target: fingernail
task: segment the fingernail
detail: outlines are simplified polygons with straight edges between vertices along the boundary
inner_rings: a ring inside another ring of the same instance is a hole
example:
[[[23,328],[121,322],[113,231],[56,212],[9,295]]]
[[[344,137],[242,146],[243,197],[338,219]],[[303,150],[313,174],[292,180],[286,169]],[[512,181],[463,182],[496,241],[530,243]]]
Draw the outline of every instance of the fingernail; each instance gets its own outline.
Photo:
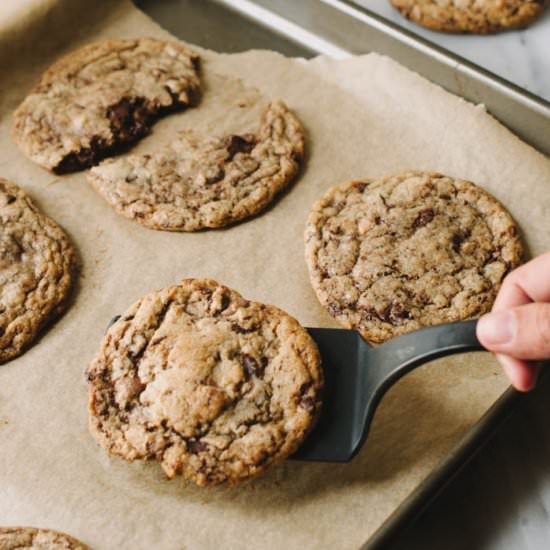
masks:
[[[515,331],[515,317],[508,311],[501,311],[488,314],[484,316],[479,320],[477,329],[479,338],[482,342],[491,345],[500,345],[509,342],[513,339]]]

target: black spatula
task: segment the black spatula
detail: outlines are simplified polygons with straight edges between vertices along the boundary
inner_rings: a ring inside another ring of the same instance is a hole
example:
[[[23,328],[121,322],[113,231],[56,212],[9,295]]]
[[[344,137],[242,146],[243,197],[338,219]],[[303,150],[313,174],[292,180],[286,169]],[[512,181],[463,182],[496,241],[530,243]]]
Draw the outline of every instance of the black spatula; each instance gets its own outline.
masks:
[[[316,427],[292,458],[303,460],[331,462],[349,462],[360,449],[365,440],[376,409],[385,392],[405,374],[429,361],[452,354],[484,350],[476,336],[476,320],[471,320],[425,328],[393,339],[377,347],[372,347],[355,331],[343,329],[329,329],[309,328],[309,332],[316,342],[321,352],[325,377],[325,392],[321,417]]]

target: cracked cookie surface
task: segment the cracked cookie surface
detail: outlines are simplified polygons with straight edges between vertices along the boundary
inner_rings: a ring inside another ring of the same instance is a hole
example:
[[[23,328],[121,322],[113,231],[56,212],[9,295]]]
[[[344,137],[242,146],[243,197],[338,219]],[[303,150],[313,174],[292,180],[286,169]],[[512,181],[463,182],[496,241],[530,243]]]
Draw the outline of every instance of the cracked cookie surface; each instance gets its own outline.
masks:
[[[17,185],[0,178],[0,363],[19,355],[35,338],[40,330],[51,319],[63,311],[73,282],[75,269],[75,254],[72,246],[63,230],[53,221],[38,210],[27,195]]]
[[[224,136],[211,138],[199,136],[192,130],[185,130],[170,144],[150,155],[130,155],[117,159],[109,159],[91,170],[87,176],[91,184],[118,213],[150,228],[173,231],[190,231],[227,226],[262,211],[297,175],[304,152],[304,136],[300,123],[281,101],[270,103],[264,113],[257,133]]]
[[[88,370],[90,427],[97,441],[109,452],[131,461],[135,459],[156,459],[170,479],[180,474],[200,485],[233,484],[258,475],[271,465],[280,462],[295,451],[315,422],[321,407],[322,372],[317,347],[305,329],[294,319],[278,308],[246,300],[236,292],[212,280],[186,279],[179,284],[149,294],[137,302],[109,328],[98,353]]]
[[[450,32],[461,32],[486,34],[525,26],[540,14],[546,4],[546,0],[390,0],[394,7],[398,9],[404,16],[418,24],[434,30]]]
[[[373,181],[353,181],[331,188],[322,199],[315,204],[309,216],[305,235],[307,263],[311,282],[319,300],[332,316],[347,327],[357,329],[369,342],[380,343],[392,337],[427,326],[477,317],[490,310],[505,275],[521,263],[522,247],[514,221],[496,199],[472,183],[435,173],[407,172]]]
[[[0,550],[91,550],[87,546],[70,536],[63,533],[47,529],[43,529],[28,527],[0,527]]]
[[[66,173],[90,167],[106,157],[124,150],[147,134],[155,120],[168,113],[193,104],[199,95],[200,81],[198,70],[199,57],[190,49],[180,43],[141,38],[130,40],[110,40],[89,44],[65,56],[47,70],[36,87],[17,109],[14,116],[13,138],[25,154],[36,163],[57,173]]]

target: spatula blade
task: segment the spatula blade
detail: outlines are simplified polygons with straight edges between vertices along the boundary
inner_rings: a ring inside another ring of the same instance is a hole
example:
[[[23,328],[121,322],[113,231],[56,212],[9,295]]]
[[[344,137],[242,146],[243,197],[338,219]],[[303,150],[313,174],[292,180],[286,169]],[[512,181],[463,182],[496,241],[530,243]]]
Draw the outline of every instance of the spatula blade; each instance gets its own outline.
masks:
[[[309,332],[319,347],[325,379],[325,388],[321,416],[316,426],[292,458],[300,460],[332,462],[348,462],[353,457],[356,440],[363,428],[362,412],[360,408],[360,402],[357,398],[359,374],[360,365],[359,354],[362,347],[367,345],[357,332],[351,330],[339,329],[308,328]]]

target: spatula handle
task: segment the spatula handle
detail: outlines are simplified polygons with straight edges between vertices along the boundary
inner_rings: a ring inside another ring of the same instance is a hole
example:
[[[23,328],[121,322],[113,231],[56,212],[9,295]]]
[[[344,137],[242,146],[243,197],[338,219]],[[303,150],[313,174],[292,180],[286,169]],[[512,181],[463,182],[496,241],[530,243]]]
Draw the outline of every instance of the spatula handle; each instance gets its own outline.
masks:
[[[360,370],[359,385],[359,392],[361,403],[362,425],[356,436],[354,443],[354,453],[358,451],[366,437],[371,422],[378,404],[388,389],[400,378],[415,368],[435,359],[454,354],[485,350],[476,337],[476,319],[454,323],[440,325],[423,329],[397,337],[374,349],[366,345],[360,350],[363,355],[360,360],[364,368]]]
[[[446,324],[426,328],[395,338],[379,347],[369,350],[369,355],[374,354],[369,359],[370,365],[375,358],[376,369],[381,377],[389,382],[394,381],[413,369],[425,363],[444,356],[460,353],[485,350],[477,338],[476,333],[477,319]]]

